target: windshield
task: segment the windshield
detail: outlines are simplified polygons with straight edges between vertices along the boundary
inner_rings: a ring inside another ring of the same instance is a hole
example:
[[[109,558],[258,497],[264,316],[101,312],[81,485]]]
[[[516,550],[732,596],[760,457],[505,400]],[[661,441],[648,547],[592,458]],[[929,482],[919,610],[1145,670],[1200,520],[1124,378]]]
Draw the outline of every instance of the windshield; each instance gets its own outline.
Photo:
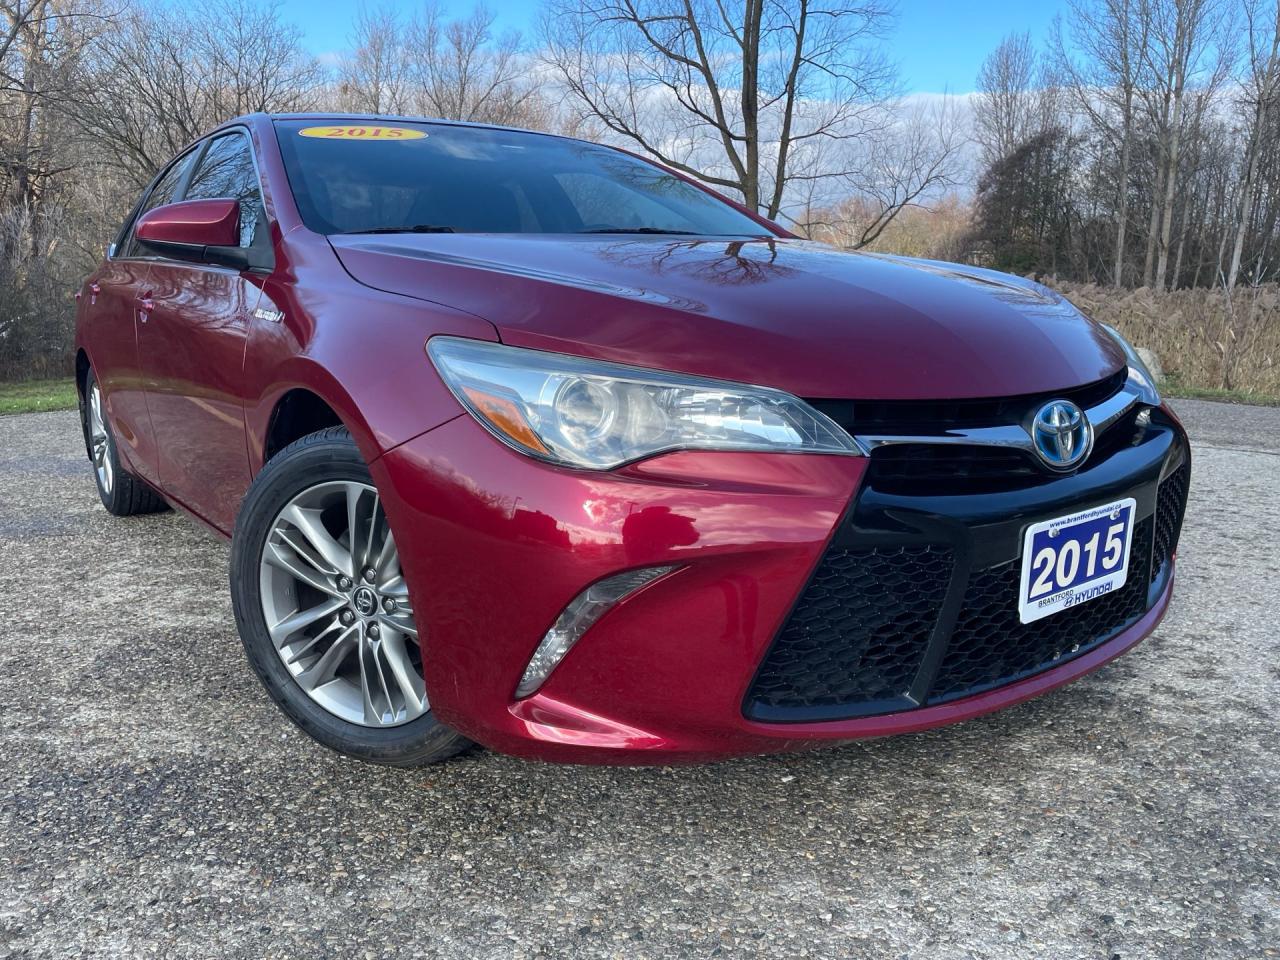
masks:
[[[606,147],[545,135],[443,124],[396,121],[329,123],[317,119],[276,121],[286,172],[301,215],[307,227],[322,234],[374,232],[597,233],[648,233],[727,236],[769,236],[765,228],[726,203],[654,165]]]

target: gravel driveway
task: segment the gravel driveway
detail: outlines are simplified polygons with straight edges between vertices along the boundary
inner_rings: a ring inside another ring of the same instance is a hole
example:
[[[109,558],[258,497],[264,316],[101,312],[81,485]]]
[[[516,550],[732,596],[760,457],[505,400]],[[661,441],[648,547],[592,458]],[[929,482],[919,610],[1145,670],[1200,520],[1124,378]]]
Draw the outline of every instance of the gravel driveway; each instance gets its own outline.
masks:
[[[1280,598],[1280,410],[1178,402],[1198,445],[1175,606],[1155,637],[1098,674],[1027,705],[948,729],[791,756],[684,769],[599,769],[540,765],[477,751],[438,768],[403,773],[334,757],[295,731],[258,688],[235,637],[226,584],[227,548],[176,515],[113,521],[98,504],[72,413],[0,418],[0,945],[0,957],[97,955],[207,957],[629,957],[1195,958],[1280,956],[1280,654],[1272,612]]]

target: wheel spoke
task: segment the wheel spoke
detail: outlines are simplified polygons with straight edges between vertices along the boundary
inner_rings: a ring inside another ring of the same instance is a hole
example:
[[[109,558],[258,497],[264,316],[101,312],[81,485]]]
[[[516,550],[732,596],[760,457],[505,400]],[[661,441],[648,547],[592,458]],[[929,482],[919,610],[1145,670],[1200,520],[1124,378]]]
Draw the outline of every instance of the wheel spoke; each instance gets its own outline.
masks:
[[[417,673],[410,661],[402,637],[395,634],[385,635],[379,647],[394,680],[402,695],[407,720],[422,714],[427,708],[425,686],[423,680]]]
[[[294,613],[284,618],[268,630],[272,639],[278,648],[298,632],[322,618],[334,614],[345,605],[345,598],[330,598],[315,606]]]
[[[335,618],[322,630],[299,647],[285,658],[286,665],[292,665],[297,663],[319,643],[334,631],[343,629],[341,622]],[[288,646],[287,642],[281,649],[283,655],[284,647]]]
[[[330,534],[321,521],[319,510],[304,508],[295,503],[288,506],[281,517],[294,526],[306,540],[310,547],[334,569],[354,577],[356,572],[354,567],[351,553],[347,550]]]
[[[377,618],[378,623],[383,627],[408,635],[416,641],[418,637],[418,631],[411,615],[400,616],[401,612],[397,610],[395,614],[380,613]]]
[[[373,548],[379,522],[379,515],[381,511],[379,495],[375,491],[365,533],[362,557],[364,563],[368,564],[373,558]]]
[[[338,667],[355,646],[359,630],[358,626],[352,626],[342,633],[314,664],[295,677],[300,686],[309,693],[334,679]]]
[[[382,576],[385,577],[386,572],[392,569],[399,570],[399,563],[398,550],[393,536],[388,527],[379,555],[376,566]],[[382,588],[383,592],[388,592],[385,582]]]
[[[366,724],[382,724],[387,720],[394,721],[396,712],[387,684],[378,653],[379,644],[366,642],[360,644],[360,658],[362,695]],[[375,699],[380,692],[387,707],[387,717],[375,706]]]
[[[314,550],[295,532],[277,528],[277,532],[282,540],[303,560],[316,570],[327,577],[335,577],[342,572],[331,564]]]
[[[372,539],[376,525],[376,519],[379,508],[379,499],[377,493],[362,485],[349,483],[346,487],[346,503],[348,522],[348,541],[353,559],[353,569],[358,572],[370,563],[372,551]],[[361,509],[361,502],[372,499],[372,505],[367,515]]]
[[[328,577],[312,567],[301,563],[299,558],[311,559],[294,547],[292,553],[286,553],[279,544],[269,543],[263,561],[288,573],[298,580],[331,597],[340,598],[345,604],[345,596],[336,588]]]
[[[398,551],[393,548],[390,555],[382,566],[378,570],[379,590],[383,593],[393,592],[391,588],[403,583],[399,562]],[[405,588],[405,598],[407,603],[407,588]]]

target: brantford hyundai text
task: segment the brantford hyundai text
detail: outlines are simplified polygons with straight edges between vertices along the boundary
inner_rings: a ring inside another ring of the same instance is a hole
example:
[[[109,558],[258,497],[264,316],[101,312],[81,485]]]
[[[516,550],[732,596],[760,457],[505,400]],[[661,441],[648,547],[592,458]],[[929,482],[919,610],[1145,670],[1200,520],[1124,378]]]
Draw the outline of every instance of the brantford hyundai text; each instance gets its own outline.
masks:
[[[693,182],[625,151],[565,138],[500,128],[402,118],[249,115],[226,124],[183,151],[148,186],[103,262],[78,294],[77,371],[85,438],[103,505],[118,516],[176,506],[233,540],[230,589],[248,660],[283,712],[325,745],[363,759],[402,766],[440,760],[475,742],[516,754],[562,761],[664,763],[771,751],[927,728],[1004,708],[1090,672],[1148,636],[1168,607],[1189,475],[1188,440],[1132,347],[1041,285],[979,268],[839,251],[801,239]]]

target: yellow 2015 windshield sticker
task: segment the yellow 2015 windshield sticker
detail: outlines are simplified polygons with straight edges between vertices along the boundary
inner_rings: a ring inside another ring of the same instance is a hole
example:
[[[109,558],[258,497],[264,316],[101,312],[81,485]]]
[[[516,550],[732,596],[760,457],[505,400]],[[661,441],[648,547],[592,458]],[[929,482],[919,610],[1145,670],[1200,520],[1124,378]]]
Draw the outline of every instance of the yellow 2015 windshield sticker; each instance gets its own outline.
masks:
[[[409,128],[380,126],[354,125],[309,126],[299,131],[300,136],[315,138],[372,141],[416,140],[426,138],[427,134],[422,131]]]

